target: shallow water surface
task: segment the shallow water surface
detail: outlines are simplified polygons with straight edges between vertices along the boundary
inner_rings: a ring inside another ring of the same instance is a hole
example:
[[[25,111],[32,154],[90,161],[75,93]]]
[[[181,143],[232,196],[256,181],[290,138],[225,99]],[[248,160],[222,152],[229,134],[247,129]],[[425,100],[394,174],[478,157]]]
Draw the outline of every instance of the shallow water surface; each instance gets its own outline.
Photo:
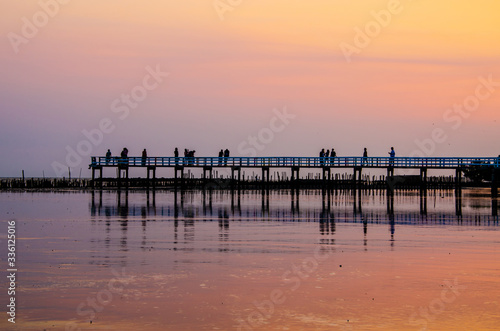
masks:
[[[399,192],[392,196],[383,191],[204,191],[126,191],[0,192],[2,227],[1,257],[5,267],[7,255],[7,221],[15,219],[17,240],[16,319],[15,328],[4,316],[0,322],[1,329],[34,330],[391,330],[496,330],[500,324],[500,238],[496,200],[491,199],[486,189],[463,190],[461,199],[451,191],[430,191],[424,198],[416,191]],[[6,282],[2,291],[2,302],[7,302]]]

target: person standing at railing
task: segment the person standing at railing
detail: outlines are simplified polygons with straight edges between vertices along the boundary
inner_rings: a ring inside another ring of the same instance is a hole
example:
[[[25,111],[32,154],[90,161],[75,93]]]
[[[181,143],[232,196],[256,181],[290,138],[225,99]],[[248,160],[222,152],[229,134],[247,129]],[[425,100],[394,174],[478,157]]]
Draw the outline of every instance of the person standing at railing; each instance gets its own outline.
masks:
[[[330,162],[333,166],[334,162],[334,158],[336,157],[336,153],[334,149],[334,148],[331,149],[330,158]]]
[[[367,161],[368,154],[367,152],[367,148],[364,148],[362,163],[362,166],[366,165]]]
[[[327,149],[325,153],[325,165],[328,165],[329,155],[330,157],[330,151]]]
[[[320,159],[320,165],[323,166],[324,161],[323,161],[325,154],[324,148],[320,151],[319,155]]]
[[[111,149],[108,149],[106,155],[106,165],[108,165],[109,164],[111,160],[112,154],[110,150]]]
[[[192,151],[191,150],[189,154],[190,158],[190,162],[192,166],[193,165],[195,164],[195,152],[197,151],[193,150]]]
[[[218,154],[218,164],[220,167],[222,163],[222,159],[224,155],[224,153],[223,149],[221,149]]]
[[[142,166],[145,166],[146,165],[147,153],[146,149],[145,148],[142,152],[142,157],[141,162]]]
[[[123,149],[120,156],[121,156],[121,160],[118,162],[121,163],[121,165],[128,165],[128,150],[127,148],[123,148]]]
[[[395,154],[394,147],[391,147],[391,151],[387,153],[390,155],[389,166],[389,167],[393,167],[394,166],[394,162]]]
[[[178,165],[179,157],[179,152],[177,146],[174,150],[175,165]]]
[[[224,163],[225,167],[227,164],[227,160],[230,155],[230,151],[226,148],[226,150],[224,152],[224,156],[225,158]]]

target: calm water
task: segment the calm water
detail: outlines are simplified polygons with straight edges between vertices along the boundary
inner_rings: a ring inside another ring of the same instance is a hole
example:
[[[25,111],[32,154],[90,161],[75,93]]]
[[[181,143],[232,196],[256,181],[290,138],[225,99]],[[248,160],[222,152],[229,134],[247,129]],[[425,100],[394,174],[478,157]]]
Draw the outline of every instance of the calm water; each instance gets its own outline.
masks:
[[[139,191],[0,193],[2,264],[6,271],[8,220],[15,220],[17,238],[16,325],[9,323],[4,313],[0,325],[1,329],[26,330],[381,330],[498,330],[500,323],[500,229],[496,212],[498,202],[490,198],[488,190],[464,190],[461,200],[456,198],[453,191],[430,191],[425,199],[413,191],[387,196],[384,191],[361,192],[284,191],[202,192]],[[2,302],[8,302],[6,277],[2,282]]]

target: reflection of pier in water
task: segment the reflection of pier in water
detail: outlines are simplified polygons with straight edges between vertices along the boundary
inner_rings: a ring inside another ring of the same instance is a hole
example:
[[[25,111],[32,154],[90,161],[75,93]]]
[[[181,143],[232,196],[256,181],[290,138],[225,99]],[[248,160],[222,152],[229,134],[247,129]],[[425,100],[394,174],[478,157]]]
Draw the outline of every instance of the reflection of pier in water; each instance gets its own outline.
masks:
[[[363,230],[362,238],[364,249],[368,249],[368,234],[372,225],[387,225],[389,247],[394,247],[397,226],[407,225],[444,226],[499,226],[496,212],[497,204],[496,198],[491,200],[492,213],[462,212],[462,199],[454,196],[453,191],[435,191],[428,195],[416,197],[418,192],[391,194],[381,190],[365,191],[360,190],[328,191],[315,190],[305,191],[290,190],[218,191],[110,191],[105,193],[93,190],[89,206],[92,223],[104,225],[105,237],[101,240],[95,239],[92,251],[92,264],[108,264],[115,259],[126,267],[128,251],[138,245],[143,252],[156,248],[160,242],[169,249],[186,251],[207,250],[215,249],[221,252],[241,252],[240,242],[231,237],[230,229],[241,235],[241,229],[234,230],[242,221],[263,222],[295,222],[318,223],[319,238],[318,243],[322,245],[322,249],[334,249],[337,240],[342,240],[337,234],[339,224],[348,223],[358,224]],[[159,241],[147,235],[147,227],[157,222],[168,222],[172,225],[171,230]],[[455,197],[455,208],[449,201],[447,205],[449,211],[434,210],[427,212],[427,204],[435,205],[436,199]],[[207,224],[213,235],[217,235],[219,246],[207,248],[200,242],[211,243],[202,239],[206,234]],[[486,198],[473,203],[484,210],[490,207]],[[403,211],[398,211],[397,207],[409,200],[413,206],[404,205]],[[139,224],[141,237],[128,233],[136,230]],[[218,229],[210,226],[210,222],[217,223]],[[270,248],[262,246],[263,251]],[[199,232],[196,236],[195,229]]]
[[[169,203],[163,202],[158,206],[156,202],[156,190],[144,191],[146,199],[144,204],[128,204],[129,191],[116,191],[116,204],[102,204],[102,191],[92,191],[92,198],[90,207],[91,217],[113,218],[117,217],[125,219],[138,217],[143,219],[192,221],[199,220],[209,221],[218,220],[223,220],[222,228],[227,229],[229,220],[247,220],[292,222],[296,221],[348,223],[410,225],[428,224],[449,225],[484,225],[497,224],[498,220],[497,206],[498,202],[496,198],[491,199],[491,215],[463,214],[462,210],[463,206],[462,195],[455,195],[455,212],[427,212],[428,199],[437,199],[437,195],[446,193],[434,192],[433,196],[419,194],[420,206],[419,211],[405,211],[399,212],[394,209],[394,201],[404,197],[404,194],[392,194],[388,191],[378,191],[377,197],[385,200],[387,208],[381,209],[367,209],[363,207],[362,202],[365,192],[360,190],[328,191],[300,191],[292,189],[276,191],[263,190],[247,191],[243,193],[260,196],[260,204],[241,204],[242,190],[212,191],[172,191],[173,201]],[[300,199],[310,196],[321,195],[321,205],[316,207],[309,205],[301,208]],[[274,193],[272,198],[287,196],[291,203],[287,206],[282,203],[278,206],[270,203],[270,192]],[[214,196],[219,199],[223,198],[227,203],[221,204],[219,200],[214,204]]]

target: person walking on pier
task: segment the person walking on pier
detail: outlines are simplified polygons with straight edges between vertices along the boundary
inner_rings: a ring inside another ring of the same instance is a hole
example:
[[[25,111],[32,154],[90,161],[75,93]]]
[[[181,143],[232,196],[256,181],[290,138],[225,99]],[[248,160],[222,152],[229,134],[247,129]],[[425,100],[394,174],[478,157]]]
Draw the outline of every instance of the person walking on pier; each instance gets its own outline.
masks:
[[[108,165],[109,164],[111,160],[112,154],[110,150],[111,149],[108,149],[106,155],[106,165]]]
[[[222,163],[222,159],[224,155],[224,153],[223,149],[221,149],[218,154],[219,159],[218,160],[218,164],[220,167]]]
[[[146,165],[147,153],[146,149],[145,148],[142,152],[142,157],[141,162],[142,166],[145,166]]]
[[[387,153],[390,155],[389,166],[389,167],[393,167],[394,165],[394,160],[395,154],[394,147],[391,147],[391,151]]]
[[[179,152],[177,146],[174,151],[175,163],[175,165],[178,165],[179,156]]]
[[[368,153],[367,152],[367,148],[364,148],[363,156],[362,165],[363,166],[365,166],[367,162]]]
[[[224,152],[224,158],[225,156],[224,164],[226,167],[227,163],[227,159],[230,155],[230,151],[226,148]]]

